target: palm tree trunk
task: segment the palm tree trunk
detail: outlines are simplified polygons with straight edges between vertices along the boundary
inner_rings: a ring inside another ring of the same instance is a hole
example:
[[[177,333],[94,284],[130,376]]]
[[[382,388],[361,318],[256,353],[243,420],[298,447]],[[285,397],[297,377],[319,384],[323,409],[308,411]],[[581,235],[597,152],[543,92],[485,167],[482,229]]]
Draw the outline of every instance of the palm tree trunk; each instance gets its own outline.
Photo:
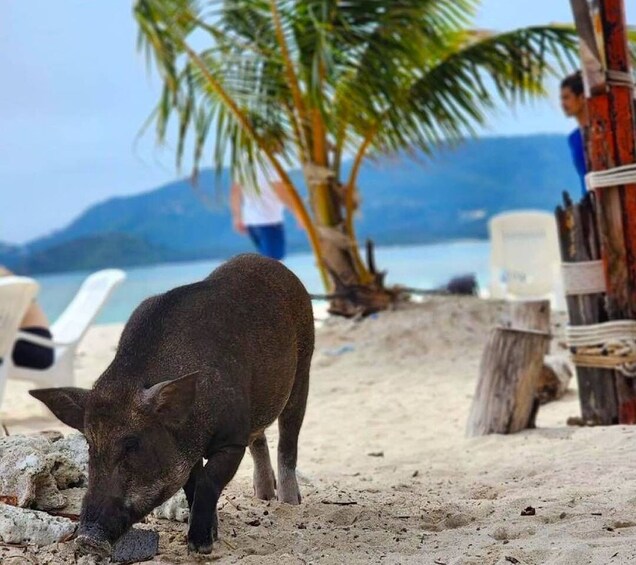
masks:
[[[384,287],[382,274],[370,273],[360,257],[358,244],[352,231],[348,229],[348,224],[345,220],[346,207],[344,194],[336,177],[335,172],[314,163],[304,168],[306,182],[309,189],[313,215],[315,219],[318,236],[320,241],[321,259],[329,274],[332,284],[330,291],[332,296],[329,311],[334,314],[350,317],[357,315],[367,315],[388,308],[395,298],[395,294]]]

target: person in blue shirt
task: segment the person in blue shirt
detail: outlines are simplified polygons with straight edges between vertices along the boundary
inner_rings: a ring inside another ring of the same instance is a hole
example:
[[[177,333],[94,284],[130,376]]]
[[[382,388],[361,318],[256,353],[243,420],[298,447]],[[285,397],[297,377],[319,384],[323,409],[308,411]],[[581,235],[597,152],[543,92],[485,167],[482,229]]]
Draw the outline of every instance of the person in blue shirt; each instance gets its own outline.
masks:
[[[575,118],[579,126],[568,135],[568,141],[574,166],[580,179],[582,194],[586,194],[585,176],[587,172],[587,165],[583,132],[588,122],[587,108],[582,75],[580,71],[565,78],[561,84],[561,102],[562,108],[566,116]]]

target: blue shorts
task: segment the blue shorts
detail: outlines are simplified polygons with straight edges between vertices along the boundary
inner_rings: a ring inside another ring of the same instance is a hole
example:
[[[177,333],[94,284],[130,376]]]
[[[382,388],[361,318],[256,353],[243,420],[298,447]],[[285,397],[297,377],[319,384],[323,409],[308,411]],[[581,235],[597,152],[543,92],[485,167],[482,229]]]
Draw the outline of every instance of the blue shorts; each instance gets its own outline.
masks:
[[[285,235],[283,222],[274,224],[253,226],[247,226],[249,235],[257,249],[259,253],[267,257],[278,260],[282,260],[285,256]]]

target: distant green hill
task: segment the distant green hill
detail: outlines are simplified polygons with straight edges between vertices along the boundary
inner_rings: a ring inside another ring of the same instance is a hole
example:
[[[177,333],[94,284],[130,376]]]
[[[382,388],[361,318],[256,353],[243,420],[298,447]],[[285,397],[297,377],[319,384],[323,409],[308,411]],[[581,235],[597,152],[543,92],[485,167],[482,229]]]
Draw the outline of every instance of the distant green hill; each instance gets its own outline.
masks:
[[[507,138],[490,138],[468,141],[457,148],[441,150],[432,158],[416,154],[415,159],[399,158],[384,158],[364,166],[360,176],[362,206],[357,225],[360,238],[372,237],[378,244],[424,243],[451,239],[487,237],[487,221],[492,215],[505,210],[523,208],[553,210],[560,200],[561,192],[568,189],[577,197],[579,184],[572,168],[565,138],[561,136],[530,136]],[[65,228],[23,246],[0,245],[0,262],[30,273],[99,268],[103,266],[132,266],[159,262],[224,257],[250,249],[249,241],[233,232],[226,203],[220,198],[211,197],[215,202],[205,204],[187,180],[179,180],[145,193],[129,197],[113,198],[91,207]],[[304,234],[289,220],[288,243],[291,251],[308,250]],[[198,185],[209,195],[214,193],[215,177],[211,170],[203,170]],[[228,178],[225,172],[221,178],[222,195],[227,195]]]

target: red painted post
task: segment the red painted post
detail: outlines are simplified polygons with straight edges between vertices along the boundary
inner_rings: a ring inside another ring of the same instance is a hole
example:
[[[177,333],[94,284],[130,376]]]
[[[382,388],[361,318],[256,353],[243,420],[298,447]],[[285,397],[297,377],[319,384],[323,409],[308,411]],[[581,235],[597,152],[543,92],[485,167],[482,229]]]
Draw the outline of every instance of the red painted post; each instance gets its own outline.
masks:
[[[599,72],[599,62],[601,70],[631,73],[627,34],[626,17],[623,0],[578,0],[571,0],[579,33],[582,38],[583,70],[588,88],[588,103],[589,125],[587,133],[587,155],[592,171],[600,171],[636,162],[635,112],[632,86]],[[599,229],[607,286],[607,306],[610,320],[636,319],[636,186],[616,186],[596,190]],[[616,374],[619,409],[619,423],[636,424],[636,380]],[[592,10],[592,20],[595,37],[590,37],[590,27],[582,16],[584,10],[583,3]],[[594,41],[596,49],[588,49]]]

